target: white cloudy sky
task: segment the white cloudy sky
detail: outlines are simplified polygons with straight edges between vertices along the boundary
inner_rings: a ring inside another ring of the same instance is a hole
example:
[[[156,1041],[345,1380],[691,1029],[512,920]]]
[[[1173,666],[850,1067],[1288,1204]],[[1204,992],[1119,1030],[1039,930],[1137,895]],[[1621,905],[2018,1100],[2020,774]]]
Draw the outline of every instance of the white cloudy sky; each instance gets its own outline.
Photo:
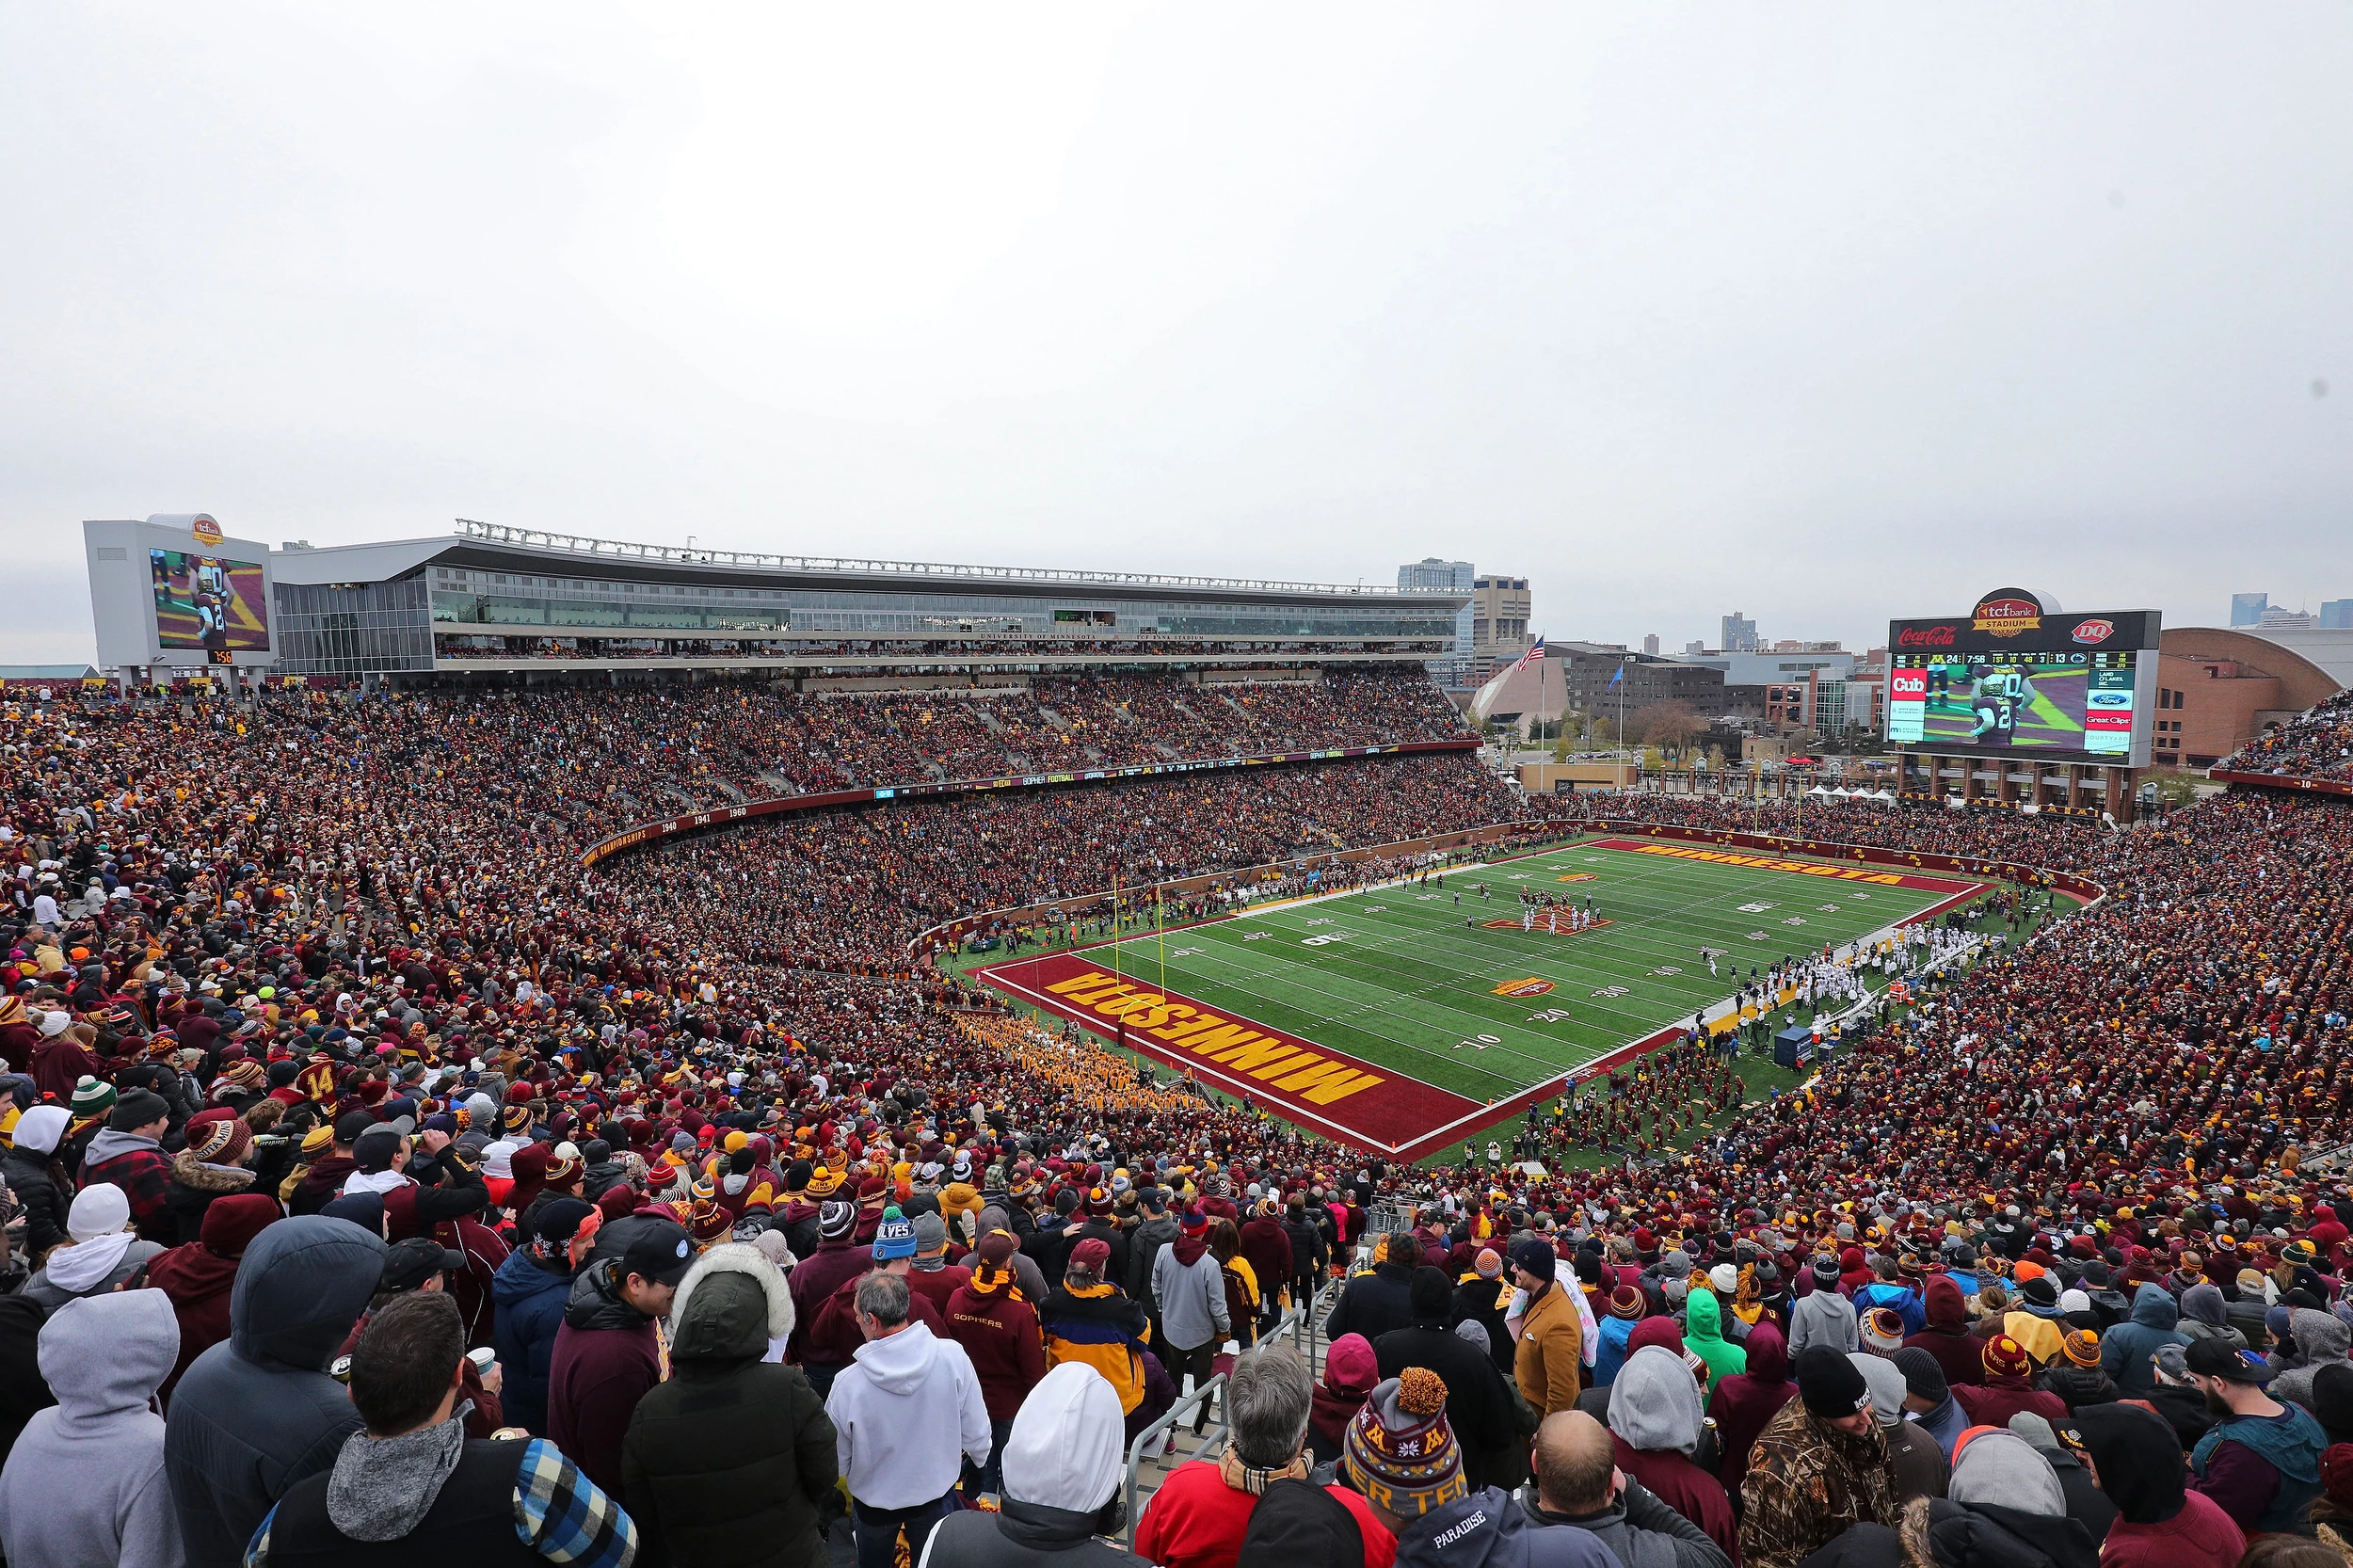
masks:
[[[15,5],[0,11],[0,533],[8,565],[0,661],[85,657],[91,648],[77,520],[203,508],[247,536],[339,541],[440,532],[455,515],[627,538],[808,552],[1374,581],[1428,553],[1529,575],[1553,635],[1684,642],[1742,607],[1771,635],[1867,636],[1890,613],[1939,613],[2014,579],[2080,608],[2157,604],[2171,622],[2215,623],[2233,588],[2313,603],[2353,592],[2353,12],[2337,4],[1747,8],[1576,5],[630,6]]]

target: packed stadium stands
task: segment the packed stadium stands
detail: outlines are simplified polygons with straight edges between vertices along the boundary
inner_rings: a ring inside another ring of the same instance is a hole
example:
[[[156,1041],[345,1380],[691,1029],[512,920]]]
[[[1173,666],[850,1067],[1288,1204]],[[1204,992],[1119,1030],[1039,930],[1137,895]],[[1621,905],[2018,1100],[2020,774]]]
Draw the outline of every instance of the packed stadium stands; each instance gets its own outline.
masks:
[[[508,1393],[468,1385],[479,1415],[540,1441],[526,1467],[595,1527],[573,1560],[610,1562],[688,1504],[632,1413],[662,1369],[616,1409],[567,1381],[589,1335],[644,1335],[667,1303],[647,1247],[776,1280],[785,1361],[817,1395],[856,1386],[860,1335],[888,1338],[945,1254],[988,1290],[1020,1261],[1047,1289],[1027,1321],[1056,1361],[1132,1367],[1110,1422],[1119,1451],[1185,1384],[1175,1300],[1150,1299],[1151,1332],[1105,1337],[1105,1296],[1152,1291],[1132,1255],[1182,1234],[1186,1270],[1205,1256],[1237,1351],[1250,1345],[1251,1304],[1314,1298],[1377,1221],[1398,1229],[1329,1323],[1389,1363],[1413,1322],[1503,1324],[1517,1264],[1556,1257],[1495,1364],[1538,1416],[1561,1417],[1600,1375],[1578,1334],[1637,1359],[1745,1342],[1759,1372],[1774,1334],[1869,1352],[1945,1324],[1965,1353],[1901,1380],[1943,1421],[1943,1388],[2089,1368],[2062,1410],[2137,1396],[2174,1417],[2187,1374],[2161,1355],[2175,1318],[2239,1329],[2312,1411],[2286,1448],[2190,1471],[2188,1489],[2247,1535],[2324,1520],[2353,1419],[2338,1383],[2352,1253],[2339,1164],[2353,1103],[2352,803],[2245,788],[2128,829],[2013,812],[1628,793],[1523,800],[1465,753],[1340,760],[785,813],[581,864],[587,845],[646,816],[855,785],[1444,740],[1465,734],[1449,704],[1418,676],[1332,671],[1316,682],[1209,685],[1123,673],[1042,677],[1021,690],[813,696],[728,682],[370,696],[272,691],[252,703],[62,701],[0,710],[0,866],[10,878],[0,1111],[9,1234],[0,1388],[40,1384],[34,1329],[52,1317],[130,1341],[145,1330],[80,1307],[137,1275],[170,1298],[181,1336],[163,1446],[176,1507],[156,1522],[195,1563],[236,1561],[289,1490],[246,1486],[202,1433],[251,1411],[229,1282],[314,1248],[321,1208],[423,1248],[417,1279],[447,1277],[468,1343],[496,1350]],[[1991,956],[1799,1091],[1754,1103],[1687,1152],[1553,1171],[1391,1166],[1001,1010],[910,945],[954,915],[1515,821],[1564,828],[1608,818],[2016,861],[2088,876],[2107,897]],[[1881,1482],[1811,1544],[1788,1491],[1792,1448],[1828,1441],[1801,1420],[1667,1442],[1602,1399],[1626,1472],[1655,1475],[1662,1441],[1685,1468],[1652,1487],[1747,1561],[1792,1565],[1852,1523],[1904,1523]],[[2248,769],[2346,777],[2347,708],[2330,704],[2241,754]],[[374,1243],[304,1263],[309,1297],[385,1315],[407,1288]],[[907,1528],[916,1560],[935,1517],[874,1484],[843,1435],[859,1538]],[[1225,1517],[1173,1476],[1135,1539],[1152,1561],[1194,1560],[1166,1544]],[[1011,1432],[992,1405],[975,1454],[952,1408],[880,1439],[984,1459]],[[1801,1350],[1788,1409],[1818,1413],[1839,1378]],[[1218,1417],[1247,1432],[1271,1361],[1228,1384]],[[1344,1475],[1378,1475],[1385,1437],[1353,1422]],[[920,1253],[906,1288],[861,1286],[868,1266]],[[939,1295],[936,1335],[995,1367]],[[811,1505],[805,1561],[845,1560]],[[1443,1269],[1444,1306],[1426,1313],[1417,1266]],[[527,1308],[536,1269],[568,1296]],[[674,1321],[667,1353],[694,1358],[694,1328]],[[770,1391],[776,1420],[826,1420]],[[355,1389],[379,1373],[360,1333]],[[1561,1329],[1547,1292],[1581,1298]]]
[[[2217,765],[2220,770],[2260,773],[2288,777],[2353,782],[2353,693],[2342,693],[2312,708],[2289,723],[2268,730]]]

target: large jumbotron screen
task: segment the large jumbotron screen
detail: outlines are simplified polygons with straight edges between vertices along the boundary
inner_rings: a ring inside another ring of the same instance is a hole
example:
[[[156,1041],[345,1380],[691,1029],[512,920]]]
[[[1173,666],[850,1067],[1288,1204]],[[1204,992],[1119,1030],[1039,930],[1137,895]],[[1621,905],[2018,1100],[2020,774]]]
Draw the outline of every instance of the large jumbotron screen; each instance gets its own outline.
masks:
[[[2150,760],[2159,616],[2153,610],[2067,615],[2019,590],[2003,590],[1979,601],[1971,615],[1890,623],[1887,740],[1941,753],[2029,754],[2054,761],[2141,766]]]
[[[154,548],[150,553],[158,648],[166,650],[201,650],[217,658],[237,652],[266,652],[270,647],[264,572],[260,564]]]

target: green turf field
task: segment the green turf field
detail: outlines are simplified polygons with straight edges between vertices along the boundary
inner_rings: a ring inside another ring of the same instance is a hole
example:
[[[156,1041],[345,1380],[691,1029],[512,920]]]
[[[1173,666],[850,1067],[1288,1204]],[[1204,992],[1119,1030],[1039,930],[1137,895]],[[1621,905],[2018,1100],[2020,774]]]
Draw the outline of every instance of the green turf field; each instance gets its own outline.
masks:
[[[1447,873],[1443,888],[1402,886],[1260,909],[1210,924],[1121,941],[1118,968],[1159,985],[1189,998],[1478,1100],[1498,1099],[1705,1010],[1712,1019],[1753,967],[1865,936],[1945,901],[1948,894],[1611,850],[1580,843],[1532,857]],[[1521,887],[1592,897],[1607,926],[1561,936],[1518,929]],[[1552,981],[1550,992],[1526,997],[1497,995],[1496,986],[1528,980]],[[1087,950],[1092,964],[1112,967],[1107,944]],[[1510,930],[1490,930],[1466,920],[1511,920]],[[1714,977],[1702,948],[1719,951]]]

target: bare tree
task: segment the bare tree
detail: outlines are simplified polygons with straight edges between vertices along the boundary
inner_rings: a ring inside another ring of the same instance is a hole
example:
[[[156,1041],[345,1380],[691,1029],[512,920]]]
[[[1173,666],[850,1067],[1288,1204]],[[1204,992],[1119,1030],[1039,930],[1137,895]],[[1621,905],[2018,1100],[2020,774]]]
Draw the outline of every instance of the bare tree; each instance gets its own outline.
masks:
[[[1671,699],[1647,706],[1631,715],[1627,724],[1628,732],[1655,745],[1681,747],[1706,730],[1706,723],[1682,699]]]

